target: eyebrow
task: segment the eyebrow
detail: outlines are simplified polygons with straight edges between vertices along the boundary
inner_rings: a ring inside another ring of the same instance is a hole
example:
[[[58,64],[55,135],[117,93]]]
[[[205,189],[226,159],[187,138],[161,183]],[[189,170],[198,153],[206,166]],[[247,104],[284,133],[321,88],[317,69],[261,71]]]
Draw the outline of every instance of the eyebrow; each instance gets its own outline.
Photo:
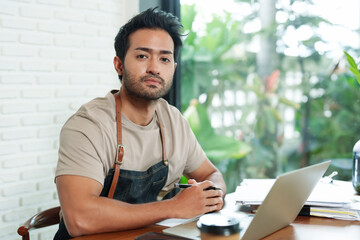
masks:
[[[139,47],[134,50],[139,50],[151,53],[152,52],[156,51],[156,50],[149,48],[143,47]],[[173,55],[173,52],[169,50],[160,50],[159,52],[162,54],[169,54]]]

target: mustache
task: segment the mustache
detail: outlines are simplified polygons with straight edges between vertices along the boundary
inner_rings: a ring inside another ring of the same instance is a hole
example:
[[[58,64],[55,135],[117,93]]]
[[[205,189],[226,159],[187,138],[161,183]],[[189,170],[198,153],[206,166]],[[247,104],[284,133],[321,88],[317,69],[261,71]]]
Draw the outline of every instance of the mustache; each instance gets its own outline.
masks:
[[[161,83],[161,84],[165,84],[163,83],[165,82],[163,78],[157,75],[151,74],[144,76],[139,79],[143,82],[150,78],[154,78],[158,79]]]

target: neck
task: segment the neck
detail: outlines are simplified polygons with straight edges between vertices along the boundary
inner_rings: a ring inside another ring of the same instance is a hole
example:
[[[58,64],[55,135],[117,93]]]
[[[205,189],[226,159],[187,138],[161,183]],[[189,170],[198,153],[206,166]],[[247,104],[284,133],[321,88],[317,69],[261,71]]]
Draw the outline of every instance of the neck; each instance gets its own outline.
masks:
[[[145,126],[149,124],[152,120],[154,116],[156,107],[156,104],[157,100],[146,100],[134,97],[135,96],[130,96],[123,87],[120,88],[121,108],[121,112],[131,121],[136,124],[141,126]]]

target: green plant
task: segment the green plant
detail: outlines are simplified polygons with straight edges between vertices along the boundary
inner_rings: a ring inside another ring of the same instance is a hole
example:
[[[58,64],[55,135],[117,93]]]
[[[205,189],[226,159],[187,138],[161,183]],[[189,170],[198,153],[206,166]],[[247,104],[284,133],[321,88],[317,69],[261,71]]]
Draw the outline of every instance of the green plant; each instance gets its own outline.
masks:
[[[360,132],[360,125],[358,119],[360,112],[360,92],[356,82],[353,77],[347,74],[341,74],[332,80],[329,76],[325,75],[319,78],[319,82],[314,87],[317,89],[326,89],[322,95],[316,98],[313,98],[311,102],[312,116],[309,120],[308,126],[311,131],[309,145],[309,149],[313,163],[319,162],[328,159],[333,160],[332,167],[335,165],[339,174],[338,179],[348,180],[350,177],[350,169],[349,164],[344,160],[351,161],[351,153],[353,145],[357,140],[356,133]],[[296,162],[299,156],[292,156]]]
[[[323,93],[316,96],[309,97],[309,99],[306,103],[301,105],[302,110],[297,113],[296,120],[298,127],[303,121],[304,117],[302,113],[310,111],[311,115],[306,121],[307,137],[307,146],[305,150],[304,143],[300,145],[298,150],[293,152],[289,158],[293,163],[297,163],[301,161],[302,157],[306,152],[311,159],[310,163],[316,163],[325,160],[332,160],[332,164],[329,168],[328,172],[335,170],[339,172],[338,179],[347,180],[351,179],[351,160],[352,148],[354,144],[358,139],[356,133],[360,132],[360,125],[358,119],[360,112],[360,102],[359,81],[360,74],[354,59],[346,52],[344,52],[348,61],[352,75],[345,73],[334,71],[330,74],[324,73],[316,73],[317,82],[310,87]],[[357,78],[354,80],[353,74]]]
[[[233,180],[237,178],[233,174],[240,176],[240,172],[239,168],[235,169],[225,169],[221,168],[222,161],[231,159],[230,162],[235,163],[238,168],[242,158],[248,154],[251,150],[250,146],[244,142],[237,140],[233,138],[218,134],[216,134],[210,123],[208,115],[205,106],[200,104],[194,99],[184,113],[184,116],[188,121],[196,137],[203,149],[209,159],[222,170],[225,180],[227,186],[230,190],[234,190],[235,187],[240,181],[234,184]],[[232,174],[228,174],[230,170]]]
[[[345,51],[344,54],[346,55],[347,59],[348,62],[350,66],[349,65],[349,70],[353,73],[356,78],[357,81],[360,85],[360,73],[358,68],[358,64],[356,64],[356,63],[352,56]]]
[[[296,105],[278,94],[278,79],[274,75],[263,80],[256,77],[253,85],[246,84],[247,78],[256,71],[256,54],[233,54],[244,47],[248,41],[252,38],[252,34],[245,34],[242,30],[248,18],[254,18],[253,14],[242,21],[233,20],[230,15],[220,16],[213,15],[212,20],[207,23],[203,33],[192,28],[197,14],[194,5],[182,5],[182,22],[187,33],[182,54],[182,89],[181,96],[183,109],[187,109],[191,99],[198,98],[202,93],[206,93],[206,101],[202,104],[205,109],[211,106],[212,98],[216,94],[223,98],[225,86],[233,85],[242,88],[246,95],[251,92],[255,94],[257,98],[256,103],[241,107],[243,115],[240,125],[243,138],[253,150],[251,154],[247,154],[246,162],[233,160],[238,158],[226,156],[222,150],[231,150],[232,145],[227,144],[228,138],[224,139],[216,138],[217,142],[204,144],[204,148],[211,146],[211,150],[203,149],[210,155],[210,159],[215,162],[225,175],[240,175],[248,177],[271,177],[280,171],[278,157],[278,148],[282,145],[281,133],[278,129],[278,123],[282,121],[279,110],[280,104]],[[249,123],[245,121],[253,112],[255,108],[256,121]],[[208,124],[201,126],[204,129],[209,128],[213,135],[215,130]],[[196,130],[199,126],[194,122],[192,128]],[[209,140],[206,136],[198,141]],[[212,84],[214,79],[218,85]],[[214,143],[219,145],[215,149]]]
[[[181,101],[182,109],[185,110],[184,114],[188,119],[191,127],[208,157],[220,170],[223,173],[228,189],[234,191],[236,186],[241,182],[241,170],[242,158],[249,153],[251,149],[249,145],[242,141],[216,133],[210,123],[207,113],[208,108],[211,104],[214,94],[218,92],[223,87],[224,83],[234,82],[243,80],[247,74],[243,72],[255,70],[247,66],[254,66],[254,64],[246,64],[247,60],[242,58],[241,61],[230,54],[232,48],[238,43],[242,33],[240,24],[245,24],[231,18],[230,13],[223,16],[218,16],[214,15],[211,21],[207,23],[205,29],[201,31],[194,30],[193,25],[195,19],[197,15],[194,5],[182,5],[182,23],[187,34],[182,52],[182,72]],[[197,98],[204,93],[206,94],[206,101],[202,104],[192,100]],[[215,79],[219,83],[216,85],[212,84]]]
[[[182,13],[181,16],[183,27],[187,35],[184,41],[184,45],[181,56],[182,64],[181,106],[183,110],[187,108],[191,100],[200,96],[201,94],[206,93],[207,97],[205,105],[209,106],[215,93],[222,87],[224,83],[244,81],[248,73],[255,71],[255,55],[245,57],[240,59],[232,52],[241,39],[242,43],[246,42],[249,37],[241,31],[246,21],[237,21],[228,13],[223,16],[213,15],[212,18],[201,31],[194,29],[194,24],[197,13],[195,8],[195,4],[192,5],[182,5],[181,9]],[[219,83],[215,85],[212,83],[215,78]]]
[[[254,93],[256,96],[256,102],[247,104],[243,120],[242,123],[245,136],[246,135],[251,146],[254,151],[247,155],[245,168],[246,174],[249,178],[273,178],[284,170],[283,169],[282,165],[287,165],[286,160],[280,150],[284,142],[284,134],[283,129],[279,127],[283,119],[282,118],[281,109],[285,106],[296,109],[300,108],[298,103],[293,102],[286,98],[279,92],[280,80],[280,71],[276,70],[269,76],[261,79],[256,75],[251,83],[244,86],[246,91]],[[248,122],[247,118],[250,114],[254,114],[254,121]]]

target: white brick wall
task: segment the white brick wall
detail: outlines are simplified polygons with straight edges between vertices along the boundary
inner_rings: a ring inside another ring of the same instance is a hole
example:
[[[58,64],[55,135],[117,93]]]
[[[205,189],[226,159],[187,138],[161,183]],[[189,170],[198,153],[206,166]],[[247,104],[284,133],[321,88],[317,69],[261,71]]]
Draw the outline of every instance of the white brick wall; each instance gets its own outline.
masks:
[[[77,110],[81,104],[97,96],[104,96],[110,89],[119,88],[119,81],[112,65],[112,59],[114,55],[113,40],[120,26],[139,11],[138,1],[118,0],[0,0],[0,7],[0,239],[20,239],[16,232],[19,225],[36,213],[59,204],[54,183],[54,170],[57,160],[58,136],[62,126],[69,116]],[[52,239],[56,226],[33,231],[30,239]]]

